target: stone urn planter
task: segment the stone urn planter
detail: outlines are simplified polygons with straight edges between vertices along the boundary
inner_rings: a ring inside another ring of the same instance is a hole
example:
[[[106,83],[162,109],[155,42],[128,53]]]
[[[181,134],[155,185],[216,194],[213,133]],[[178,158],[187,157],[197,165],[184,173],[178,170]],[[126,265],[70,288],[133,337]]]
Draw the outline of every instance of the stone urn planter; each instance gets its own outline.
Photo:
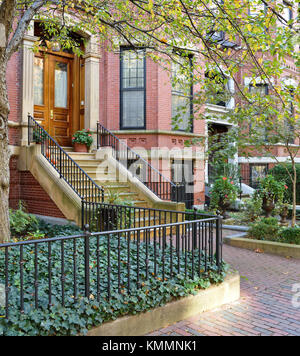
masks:
[[[228,210],[231,204],[229,201],[225,201],[221,200],[219,203],[220,212],[221,216],[223,216],[224,219],[228,219],[229,217],[229,216],[226,211]]]
[[[83,144],[75,142],[73,148],[74,146],[74,151],[77,152],[84,153],[88,153],[88,148],[86,144]]]
[[[265,212],[266,216],[266,217],[270,217],[272,212],[275,208],[275,203],[271,200],[270,200],[265,197],[264,196],[263,201],[262,207]]]
[[[280,215],[281,219],[280,224],[283,226],[288,226],[287,218],[288,216],[289,211],[289,207],[287,206],[283,206],[280,211]]]

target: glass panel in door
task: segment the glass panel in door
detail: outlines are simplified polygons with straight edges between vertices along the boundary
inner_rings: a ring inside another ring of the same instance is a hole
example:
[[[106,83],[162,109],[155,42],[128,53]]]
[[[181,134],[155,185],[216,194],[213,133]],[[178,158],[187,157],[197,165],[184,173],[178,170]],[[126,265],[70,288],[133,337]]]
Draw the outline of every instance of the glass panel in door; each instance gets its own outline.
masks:
[[[55,65],[55,107],[58,108],[63,108],[67,109],[68,105],[68,63],[56,62]]]
[[[34,59],[34,105],[36,105],[40,106],[44,105],[44,61],[42,58],[36,57]]]

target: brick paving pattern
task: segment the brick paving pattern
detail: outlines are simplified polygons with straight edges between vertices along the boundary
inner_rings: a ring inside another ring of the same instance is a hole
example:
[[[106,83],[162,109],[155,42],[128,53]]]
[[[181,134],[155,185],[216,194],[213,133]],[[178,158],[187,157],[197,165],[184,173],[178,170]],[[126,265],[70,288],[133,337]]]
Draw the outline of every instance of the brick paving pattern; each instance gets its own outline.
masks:
[[[232,267],[240,272],[241,278],[241,297],[239,301],[216,310],[200,314],[157,331],[150,333],[151,336],[245,336],[300,336],[300,308],[293,307],[292,302],[293,295],[292,288],[294,284],[300,284],[300,260],[297,260],[254,252],[224,245],[223,257]]]

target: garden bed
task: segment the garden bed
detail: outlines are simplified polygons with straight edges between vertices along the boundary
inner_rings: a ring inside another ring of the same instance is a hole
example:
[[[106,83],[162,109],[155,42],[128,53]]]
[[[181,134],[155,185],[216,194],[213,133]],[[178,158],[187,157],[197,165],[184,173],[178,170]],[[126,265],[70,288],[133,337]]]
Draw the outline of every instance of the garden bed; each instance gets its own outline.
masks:
[[[223,305],[235,302],[240,299],[240,275],[236,272],[232,272],[227,275],[223,283],[217,285],[213,285],[207,289],[199,291],[196,295],[185,297],[149,311],[132,316],[123,317],[111,322],[106,323],[89,331],[87,336],[140,336],[145,335],[152,331],[160,329],[198,314],[218,308]]]
[[[213,256],[205,256],[203,251],[182,251],[179,259],[168,244],[165,248],[142,242],[138,245],[133,241],[113,235],[108,239],[103,235],[101,239],[91,237],[90,242],[90,293],[89,298],[85,298],[85,278],[84,239],[79,239],[74,246],[74,239],[51,242],[51,258],[49,262],[49,248],[48,243],[36,244],[30,241],[29,245],[22,245],[22,257],[20,248],[0,249],[0,284],[5,286],[5,276],[7,271],[9,278],[9,319],[4,318],[6,311],[3,304],[0,308],[0,335],[69,335],[86,334],[91,328],[126,315],[132,315],[156,308],[183,297],[197,294],[199,290],[223,283],[228,266],[223,263],[221,273]],[[20,293],[22,277],[24,313],[20,313]],[[49,263],[51,267],[51,304],[49,307]],[[20,274],[20,260],[23,267],[21,278]],[[10,261],[6,272],[5,260]],[[74,268],[74,256],[76,256],[76,268]],[[38,275],[38,286],[35,282]],[[75,273],[77,281],[74,285]]]

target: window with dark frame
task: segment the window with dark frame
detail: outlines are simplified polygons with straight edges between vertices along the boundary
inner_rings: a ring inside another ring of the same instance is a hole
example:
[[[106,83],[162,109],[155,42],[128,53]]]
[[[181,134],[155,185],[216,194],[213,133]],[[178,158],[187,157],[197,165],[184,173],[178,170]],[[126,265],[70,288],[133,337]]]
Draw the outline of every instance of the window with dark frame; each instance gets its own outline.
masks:
[[[181,70],[181,67],[183,60],[179,62],[173,62],[172,65],[172,129],[178,131],[193,132],[193,86],[192,82],[193,70],[192,57],[190,57],[188,62],[189,64],[189,76],[185,76]]]
[[[250,164],[250,186],[255,189],[256,189],[260,186],[259,185],[260,180],[266,177],[268,173],[269,169],[269,165],[267,164]]]
[[[230,97],[231,99],[229,84],[229,78],[222,73],[215,71],[205,71],[205,76],[207,92],[207,99],[206,103],[224,107],[226,108],[229,102]],[[210,87],[213,88],[213,92],[210,92]]]
[[[255,84],[257,85],[250,84],[249,91],[250,89],[250,93],[255,94],[259,94],[263,96],[268,95],[269,91],[269,89],[268,84]]]
[[[293,102],[294,98],[294,90],[290,89],[289,91],[291,99],[290,100],[288,108],[289,115],[286,119],[285,122],[287,135],[287,139],[289,144],[294,144],[295,142],[295,127],[293,122],[295,113],[295,111]]]
[[[265,83],[261,84],[258,84],[254,85],[250,84],[249,89],[250,93],[253,94],[258,95],[265,96],[269,94],[269,88],[268,84],[263,84]],[[255,127],[256,131],[261,134],[261,135],[264,139],[265,142],[268,142],[268,132],[266,127]],[[249,131],[250,136],[255,128],[250,124]]]
[[[121,61],[120,76],[120,129],[146,129],[146,66],[145,49],[140,49],[136,50],[131,48],[121,48],[120,63]]]

